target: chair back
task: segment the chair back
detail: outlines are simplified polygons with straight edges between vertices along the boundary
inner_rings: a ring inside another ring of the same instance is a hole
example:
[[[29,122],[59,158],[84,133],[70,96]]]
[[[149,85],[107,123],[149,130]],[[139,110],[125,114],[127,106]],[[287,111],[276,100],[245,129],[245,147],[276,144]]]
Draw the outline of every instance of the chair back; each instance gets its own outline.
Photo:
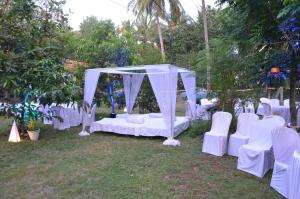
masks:
[[[286,127],[277,127],[279,128],[274,128],[272,131],[272,141],[274,154],[275,160],[281,163],[287,164],[289,165],[293,155],[294,151],[300,147],[300,138],[298,134],[294,129]]]
[[[272,113],[271,105],[268,103],[261,103],[261,104],[263,107],[264,112],[264,116],[270,116]]]
[[[254,122],[253,129],[252,127],[249,141],[250,146],[251,145],[268,148],[271,148],[272,144],[272,140],[271,135],[272,130],[277,127],[283,127],[285,123],[284,119],[279,116],[273,116],[265,119]]]
[[[237,115],[237,117],[244,112],[244,108],[242,104],[242,101],[239,99],[238,98],[234,104],[234,112],[236,117]]]
[[[248,101],[245,103],[244,110],[245,108],[245,113],[255,113],[254,103],[250,101]]]
[[[213,114],[212,120],[212,124],[211,131],[209,132],[214,133],[220,135],[228,135],[228,133],[230,126],[232,118],[232,115],[230,113],[226,112],[217,112]]]
[[[259,118],[256,114],[250,113],[243,113],[239,115],[237,124],[237,128],[236,133],[242,135],[246,136],[250,136],[254,123],[259,120]]]
[[[285,99],[284,102],[284,106],[289,106],[289,102],[290,100],[289,99]]]
[[[270,99],[271,102],[271,106],[279,106],[280,104],[280,100],[278,99]]]
[[[203,105],[208,105],[212,104],[211,101],[210,101],[206,98],[204,98],[200,100],[202,106]]]

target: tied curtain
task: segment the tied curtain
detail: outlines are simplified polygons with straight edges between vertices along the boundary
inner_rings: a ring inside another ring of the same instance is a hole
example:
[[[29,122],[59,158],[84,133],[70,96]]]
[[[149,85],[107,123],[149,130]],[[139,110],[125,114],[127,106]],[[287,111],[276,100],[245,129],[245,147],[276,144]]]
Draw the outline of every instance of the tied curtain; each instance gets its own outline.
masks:
[[[192,118],[192,119],[196,119],[196,86],[196,82],[195,73],[193,72],[184,72],[186,73],[181,73],[181,76],[184,86],[188,100],[188,104],[191,110]]]
[[[170,138],[174,138],[174,123],[175,119],[176,97],[177,86],[178,72],[176,68],[171,68],[167,67],[165,68],[148,68],[147,71],[148,75],[151,85],[159,106],[161,112],[162,112],[165,124],[166,124],[167,130],[168,135],[165,135]]]
[[[124,77],[123,78],[124,90],[125,94],[126,108],[128,113],[131,113],[137,96],[144,78],[144,74],[126,74],[122,76]]]
[[[100,71],[94,70],[86,70],[85,75],[84,92],[84,101],[85,101],[90,105],[91,105],[93,100],[97,85],[99,77],[100,77]]]

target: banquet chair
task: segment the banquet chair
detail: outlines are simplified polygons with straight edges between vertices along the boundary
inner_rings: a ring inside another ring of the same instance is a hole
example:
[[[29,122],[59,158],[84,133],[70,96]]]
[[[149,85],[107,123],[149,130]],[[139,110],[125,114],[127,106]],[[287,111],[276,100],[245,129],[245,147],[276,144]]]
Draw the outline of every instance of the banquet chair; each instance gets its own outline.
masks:
[[[300,149],[297,149],[294,153],[292,158],[291,163],[289,167],[288,173],[289,177],[288,182],[288,198],[291,199],[299,199],[300,197],[300,158]]]
[[[210,105],[212,102],[209,100],[205,98],[204,98],[200,100],[202,106],[203,105]]]
[[[271,182],[271,187],[275,189],[278,192],[285,197],[287,197],[288,187],[288,174],[289,166],[291,162],[293,155],[294,151],[300,147],[300,139],[298,133],[293,129],[285,127],[281,127],[273,129],[272,133],[272,139],[273,149],[275,160],[272,177]]]
[[[280,100],[278,99],[270,99],[271,102],[271,106],[279,106],[280,104]]]
[[[72,104],[68,109],[67,107],[67,110],[70,120],[70,124],[73,128],[73,126],[77,126],[80,125],[81,121],[80,112],[79,112],[77,103]]]
[[[244,109],[246,114],[247,113],[251,113],[255,114],[255,112],[254,103],[250,101],[247,101],[245,104]]]
[[[263,116],[268,116],[272,115],[272,107],[271,109],[272,104],[270,99],[266,98],[260,98],[260,104],[262,105],[263,109]]]
[[[272,146],[271,131],[277,127],[284,127],[285,123],[284,119],[279,116],[272,116],[270,117],[266,117],[262,120],[256,121],[253,125],[252,132],[251,132],[248,144],[243,145],[239,148],[238,155],[238,163],[237,167],[238,169],[249,173],[261,178],[265,175],[266,172],[270,170],[273,166],[274,158],[273,159]]]
[[[237,125],[237,129],[235,133],[231,135],[229,139],[228,150],[228,154],[232,156],[238,156],[238,151],[241,146],[248,143],[253,126],[253,124],[254,122],[259,120],[259,118],[256,114],[250,113],[243,113],[239,115]]]
[[[234,104],[234,112],[236,117],[237,117],[244,112],[244,108],[242,104],[242,102],[239,98]]]
[[[84,111],[82,111],[82,121],[83,125],[87,126],[91,126],[91,124],[95,121],[96,105],[97,104],[94,104],[90,112],[91,113],[87,113]]]
[[[226,153],[227,149],[227,138],[230,125],[232,119],[232,115],[230,113],[226,112],[215,112],[217,113],[213,114],[212,121],[212,126],[210,131],[205,133],[203,142],[202,151],[202,152],[207,153],[218,156],[222,156]]]
[[[53,126],[55,129],[62,130],[67,129],[71,127],[70,124],[69,117],[65,110],[62,106],[53,106],[55,107],[51,107],[53,114]]]
[[[289,106],[290,105],[289,102],[290,100],[289,99],[285,99],[283,103],[284,103],[284,106]]]

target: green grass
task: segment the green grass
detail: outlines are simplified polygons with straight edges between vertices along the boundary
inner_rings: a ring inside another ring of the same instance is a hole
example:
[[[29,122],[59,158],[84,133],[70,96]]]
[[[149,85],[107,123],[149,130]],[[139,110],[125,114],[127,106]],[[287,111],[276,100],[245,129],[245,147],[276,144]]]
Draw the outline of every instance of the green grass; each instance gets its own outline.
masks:
[[[197,199],[218,198],[229,199],[233,198],[274,199],[281,197],[269,186],[271,175],[270,171],[265,178],[260,179],[236,169],[237,158],[227,156],[217,157],[201,153],[202,135],[205,125],[196,124],[187,132],[178,137],[183,146],[177,147],[162,146],[163,138],[142,138],[130,136],[121,136],[105,133],[96,133],[89,137],[79,137],[80,127],[64,131],[57,131],[48,126],[42,127],[40,140],[36,142],[24,140],[20,143],[8,143],[9,121],[0,118],[0,198],[8,199],[27,198],[74,198],[135,199],[139,198],[152,199],[168,198],[173,199],[193,198]]]

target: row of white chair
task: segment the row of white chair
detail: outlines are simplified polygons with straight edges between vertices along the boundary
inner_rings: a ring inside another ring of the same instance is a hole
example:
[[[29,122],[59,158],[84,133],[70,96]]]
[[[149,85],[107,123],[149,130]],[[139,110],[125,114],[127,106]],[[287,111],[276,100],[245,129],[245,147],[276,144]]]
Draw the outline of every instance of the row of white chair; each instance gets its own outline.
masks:
[[[291,163],[294,151],[298,149],[300,152],[300,139],[298,135],[294,130],[284,127],[285,123],[284,119],[279,116],[271,116],[265,117],[260,121],[257,115],[249,113],[243,113],[238,118],[237,131],[229,137],[228,154],[239,157],[237,167],[238,169],[262,178],[268,171],[274,167],[271,186],[285,197],[289,194],[294,195],[299,199],[300,197],[300,184],[296,185],[293,184],[294,181],[300,181],[294,174],[287,174],[288,166],[292,165],[294,169],[289,172],[300,173],[300,159],[295,158],[294,162]],[[227,151],[227,137],[232,117],[231,113],[221,112],[217,112],[213,116],[211,131],[206,133],[204,137],[202,152],[220,156],[224,155]],[[272,149],[274,150],[275,158],[275,164],[274,161],[274,157]],[[290,183],[286,182],[289,178]],[[290,185],[288,192],[288,185]]]
[[[46,117],[43,118],[45,124],[53,124],[54,129],[62,130],[67,129],[71,127],[80,125],[82,123],[86,125],[84,126],[90,126],[92,122],[94,122],[95,121],[96,105],[93,106],[90,113],[85,113],[82,109],[78,110],[78,106],[75,104],[76,105],[68,106],[58,106],[54,105],[49,107],[47,104],[45,107],[41,108],[41,111],[48,115],[52,115],[52,119],[50,119]]]

